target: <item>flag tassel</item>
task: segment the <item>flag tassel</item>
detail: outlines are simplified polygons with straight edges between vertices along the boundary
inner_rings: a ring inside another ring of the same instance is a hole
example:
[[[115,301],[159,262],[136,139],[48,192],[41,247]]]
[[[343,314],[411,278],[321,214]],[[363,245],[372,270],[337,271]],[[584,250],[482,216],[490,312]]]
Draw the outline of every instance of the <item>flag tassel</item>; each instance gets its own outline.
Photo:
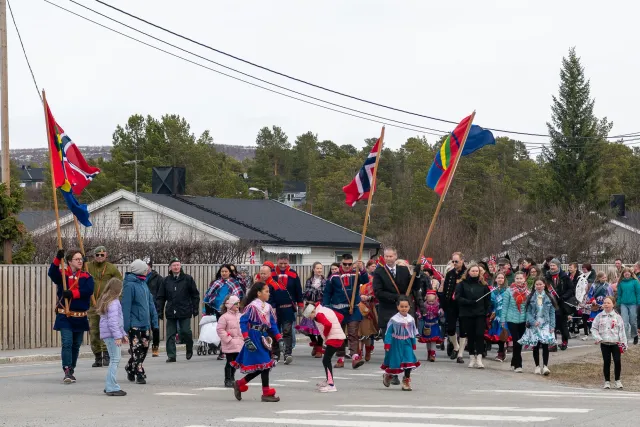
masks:
[[[419,255],[418,260],[422,259],[426,251],[439,214],[449,188],[454,176],[460,158],[463,152],[466,141],[474,119],[476,112],[474,111],[471,116],[466,128],[465,133],[453,163],[451,171],[447,178],[444,189],[441,195],[432,219],[426,236]],[[410,283],[406,295],[408,296],[411,292],[417,271],[414,271],[411,277]]]

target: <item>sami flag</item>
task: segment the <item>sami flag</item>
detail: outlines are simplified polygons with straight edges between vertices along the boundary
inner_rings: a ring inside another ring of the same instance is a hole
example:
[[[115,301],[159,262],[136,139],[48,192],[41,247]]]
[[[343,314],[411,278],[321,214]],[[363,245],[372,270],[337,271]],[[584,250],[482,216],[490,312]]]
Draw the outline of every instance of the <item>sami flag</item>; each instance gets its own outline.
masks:
[[[372,148],[365,162],[353,180],[347,185],[343,187],[343,191],[346,197],[345,202],[348,206],[354,206],[360,200],[368,198],[371,187],[376,160],[379,154],[380,140],[379,138]],[[373,186],[375,192],[375,183]]]
[[[445,140],[437,153],[428,173],[426,180],[426,185],[434,190],[438,195],[442,196],[454,160],[457,154],[466,130],[471,119],[471,115],[462,120],[452,133]],[[471,154],[486,145],[495,144],[495,138],[491,132],[476,125],[471,125],[463,151],[461,156],[466,156]]]
[[[62,193],[68,208],[74,215],[78,220],[78,221],[86,227],[93,226],[89,219],[89,214],[88,209],[86,204],[81,204],[75,197],[71,191],[66,191],[61,188]]]

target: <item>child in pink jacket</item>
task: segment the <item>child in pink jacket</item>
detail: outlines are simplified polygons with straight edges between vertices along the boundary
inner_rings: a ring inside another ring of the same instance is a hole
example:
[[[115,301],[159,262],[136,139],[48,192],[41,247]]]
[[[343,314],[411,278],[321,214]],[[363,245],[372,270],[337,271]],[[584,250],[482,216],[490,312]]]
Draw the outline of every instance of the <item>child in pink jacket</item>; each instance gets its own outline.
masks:
[[[244,339],[242,335],[239,321],[241,317],[239,310],[240,299],[234,295],[228,295],[224,301],[222,308],[221,315],[217,323],[217,332],[221,340],[222,352],[226,355],[225,376],[225,387],[232,388],[235,380],[235,369],[230,363],[236,359],[244,344]]]

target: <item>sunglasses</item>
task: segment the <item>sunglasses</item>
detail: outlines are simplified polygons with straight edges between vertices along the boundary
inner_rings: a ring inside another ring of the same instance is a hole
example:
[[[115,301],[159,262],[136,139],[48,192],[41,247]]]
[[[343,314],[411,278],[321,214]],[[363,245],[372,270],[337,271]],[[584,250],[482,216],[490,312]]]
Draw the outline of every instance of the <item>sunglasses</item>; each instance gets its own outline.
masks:
[[[102,253],[101,254],[97,254],[93,255],[97,258],[100,257],[106,257],[106,254]]]
[[[342,265],[346,267],[349,267],[353,265],[353,263],[344,263],[343,261]]]
[[[452,261],[453,264],[457,264],[460,262],[458,261]]]

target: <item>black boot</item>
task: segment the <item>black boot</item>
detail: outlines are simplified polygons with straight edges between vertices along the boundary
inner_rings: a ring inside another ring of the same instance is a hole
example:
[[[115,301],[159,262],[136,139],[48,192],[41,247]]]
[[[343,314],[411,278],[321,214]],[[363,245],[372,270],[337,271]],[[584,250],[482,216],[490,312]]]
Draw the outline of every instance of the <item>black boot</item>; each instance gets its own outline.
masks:
[[[95,361],[92,365],[93,368],[100,367],[104,366],[103,365],[103,357],[102,353],[95,353]]]
[[[110,357],[108,353],[109,352],[103,352],[102,355],[102,366],[107,367],[109,366],[110,362]]]
[[[144,374],[139,372],[136,376],[136,380],[135,383],[138,384],[146,384],[146,382]]]

